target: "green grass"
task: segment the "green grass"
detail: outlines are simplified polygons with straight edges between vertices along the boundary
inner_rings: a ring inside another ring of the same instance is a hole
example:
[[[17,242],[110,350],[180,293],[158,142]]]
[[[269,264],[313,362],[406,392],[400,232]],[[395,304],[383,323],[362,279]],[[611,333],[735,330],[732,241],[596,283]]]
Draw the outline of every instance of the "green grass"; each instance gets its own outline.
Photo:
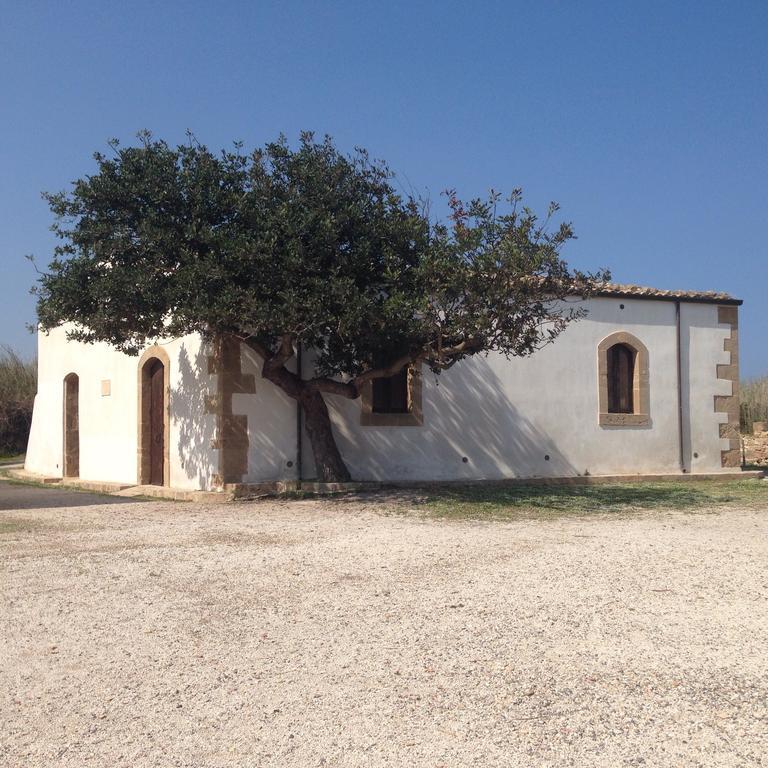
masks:
[[[570,516],[604,514],[619,515],[648,510],[677,510],[693,513],[709,512],[716,508],[735,506],[768,509],[768,481],[751,479],[726,482],[700,481],[614,484],[576,486],[500,485],[450,486],[437,490],[430,490],[422,502],[422,508],[430,516],[451,519],[543,519]]]
[[[0,455],[0,467],[11,464],[23,463],[25,458],[25,454],[17,454],[15,455]]]

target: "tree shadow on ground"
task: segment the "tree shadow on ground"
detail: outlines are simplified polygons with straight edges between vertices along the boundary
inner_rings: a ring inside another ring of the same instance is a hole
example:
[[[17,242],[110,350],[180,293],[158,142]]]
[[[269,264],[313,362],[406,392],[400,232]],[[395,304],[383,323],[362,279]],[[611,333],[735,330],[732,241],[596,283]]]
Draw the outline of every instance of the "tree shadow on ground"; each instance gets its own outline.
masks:
[[[641,510],[674,510],[695,513],[707,512],[722,505],[768,505],[768,489],[761,481],[747,480],[728,483],[703,481],[590,485],[584,486],[493,485],[444,487],[426,492],[422,502],[429,512],[438,516],[484,518],[516,516],[526,513],[533,517],[545,513],[574,514],[596,514],[629,512]]]

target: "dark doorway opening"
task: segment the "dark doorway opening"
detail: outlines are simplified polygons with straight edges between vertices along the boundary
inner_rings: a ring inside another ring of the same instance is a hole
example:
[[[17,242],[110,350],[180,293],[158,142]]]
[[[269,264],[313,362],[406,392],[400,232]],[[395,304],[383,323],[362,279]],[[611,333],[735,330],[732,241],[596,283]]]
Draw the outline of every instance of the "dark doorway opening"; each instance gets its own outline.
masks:
[[[79,477],[79,377],[75,373],[71,373],[64,378],[64,430],[63,477]]]
[[[157,359],[151,359],[144,368],[148,386],[146,390],[147,394],[145,427],[149,451],[148,474],[147,480],[149,484],[163,486],[165,479],[164,475],[165,453],[165,373],[163,363]]]
[[[635,351],[626,345],[619,343],[609,348],[607,354],[608,378],[608,413],[614,413],[631,414],[635,412],[634,393],[634,383]]]

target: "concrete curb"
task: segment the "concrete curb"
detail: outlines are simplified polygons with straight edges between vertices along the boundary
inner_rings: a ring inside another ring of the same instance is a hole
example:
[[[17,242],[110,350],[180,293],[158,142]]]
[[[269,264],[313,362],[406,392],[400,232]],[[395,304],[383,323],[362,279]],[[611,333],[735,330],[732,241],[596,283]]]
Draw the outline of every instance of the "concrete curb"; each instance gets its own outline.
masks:
[[[201,491],[149,485],[136,485],[114,482],[94,481],[38,475],[19,468],[4,469],[3,474],[18,481],[100,493],[124,497],[139,497],[192,502],[217,503],[271,496],[281,496],[293,493],[303,493],[316,496],[373,491],[389,488],[412,489],[478,486],[581,486],[609,484],[712,481],[721,482],[750,479],[768,479],[765,472],[755,470],[731,472],[696,474],[617,475],[584,476],[549,478],[516,478],[484,480],[417,481],[398,483],[364,482],[326,483],[311,481],[278,481],[250,484],[227,484],[221,491]]]
[[[20,469],[12,469],[2,468],[2,471],[10,478],[31,483],[46,484],[60,484],[62,479],[62,478],[41,475],[29,472],[22,468]]]

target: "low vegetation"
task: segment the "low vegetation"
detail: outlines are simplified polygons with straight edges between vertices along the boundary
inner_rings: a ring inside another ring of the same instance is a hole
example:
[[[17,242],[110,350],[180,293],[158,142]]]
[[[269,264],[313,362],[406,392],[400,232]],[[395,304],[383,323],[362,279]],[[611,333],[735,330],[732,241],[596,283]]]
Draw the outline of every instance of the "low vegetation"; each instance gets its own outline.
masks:
[[[753,422],[758,421],[768,422],[768,376],[743,380],[740,386],[741,428],[742,432],[751,433]]]
[[[13,456],[25,452],[31,423],[32,412],[37,383],[37,365],[35,360],[25,360],[10,348],[0,347],[0,457]]]
[[[423,503],[428,515],[442,518],[490,520],[509,519],[541,519],[580,515],[622,514],[648,510],[676,510],[694,513],[732,506],[755,508],[768,506],[768,480],[749,479],[726,482],[710,481],[696,481],[586,485],[482,485],[448,486],[429,492]]]

